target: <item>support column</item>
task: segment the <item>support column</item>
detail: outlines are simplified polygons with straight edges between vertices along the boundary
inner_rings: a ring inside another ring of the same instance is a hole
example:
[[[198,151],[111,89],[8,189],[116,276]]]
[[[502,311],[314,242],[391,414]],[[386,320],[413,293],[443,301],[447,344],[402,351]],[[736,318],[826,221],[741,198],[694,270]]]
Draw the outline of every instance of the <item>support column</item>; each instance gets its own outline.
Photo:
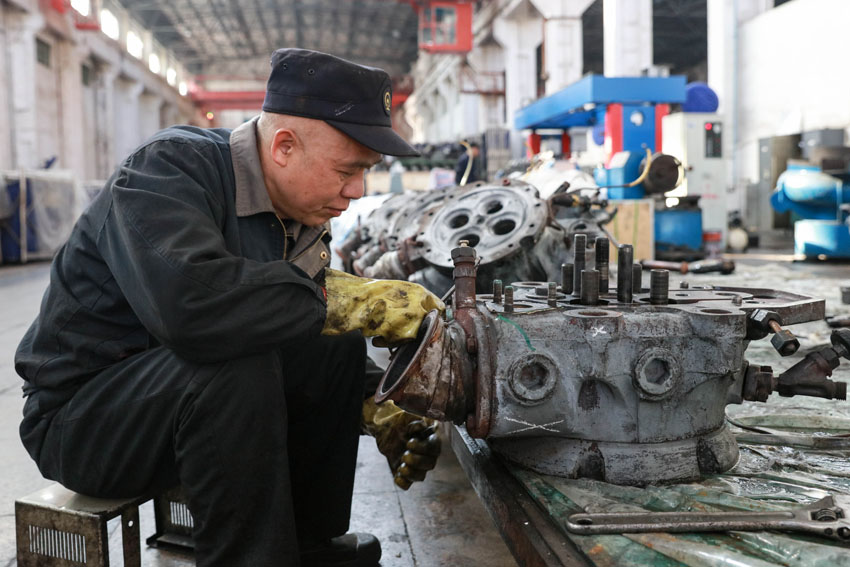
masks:
[[[139,134],[140,142],[149,138],[163,127],[160,121],[161,109],[164,103],[163,99],[158,95],[147,91],[140,93],[138,108]]]
[[[116,122],[115,105],[115,95],[114,90],[117,73],[114,67],[105,63],[98,63],[95,70],[95,137],[95,160],[96,178],[107,179],[111,174],[116,164],[115,126]]]
[[[66,40],[57,40],[55,46],[58,65],[60,102],[59,107],[62,139],[60,141],[60,153],[59,166],[72,171],[76,178],[85,180],[86,172],[86,160],[92,148],[87,148],[85,132],[86,125],[84,113],[83,88],[81,76],[81,64],[82,58],[76,45]]]
[[[11,120],[10,81],[5,81],[0,87],[0,169],[13,169],[11,134],[12,124]],[[11,72],[7,65],[9,60],[7,56],[8,44],[8,26],[6,13],[9,9],[4,3],[0,3],[0,77],[11,77]]]
[[[8,82],[9,124],[11,168],[34,168],[39,165],[38,148],[36,79],[36,50],[35,41],[36,33],[43,25],[43,17],[38,13],[13,12],[7,9],[5,18],[7,45],[6,55],[8,64],[6,76],[15,78]]]
[[[161,128],[166,128],[178,124],[179,120],[179,110],[173,103],[167,102],[164,103],[160,110],[160,122]]]
[[[653,64],[653,53],[652,0],[604,0],[603,9],[604,76],[612,77],[638,76]]]
[[[126,157],[143,141],[140,135],[139,110],[140,102],[140,96],[143,90],[143,83],[119,75],[114,82],[114,140],[115,144],[114,163],[118,163]]]
[[[510,131],[511,141],[511,157],[518,158],[524,156],[524,142],[522,134],[513,128],[515,112],[536,99],[536,50],[542,39],[542,17],[529,2],[514,3],[513,9],[507,11],[493,21],[494,38],[504,47],[505,65],[505,98],[507,121],[506,128]]]
[[[737,97],[738,67],[738,40],[739,26],[773,7],[774,0],[710,0],[707,4],[707,65],[708,85],[718,94],[719,103],[718,112],[727,128],[727,136],[724,142],[727,148],[724,152],[726,165],[726,187],[734,189],[728,199],[729,209],[737,208],[744,211],[746,199],[746,179],[739,182],[738,151],[741,142],[738,129],[738,101]]]
[[[544,44],[544,70],[546,74],[545,93],[549,95],[579,80],[583,73],[583,44],[582,15],[593,2],[593,0],[533,0],[534,5],[544,18],[543,40]]]

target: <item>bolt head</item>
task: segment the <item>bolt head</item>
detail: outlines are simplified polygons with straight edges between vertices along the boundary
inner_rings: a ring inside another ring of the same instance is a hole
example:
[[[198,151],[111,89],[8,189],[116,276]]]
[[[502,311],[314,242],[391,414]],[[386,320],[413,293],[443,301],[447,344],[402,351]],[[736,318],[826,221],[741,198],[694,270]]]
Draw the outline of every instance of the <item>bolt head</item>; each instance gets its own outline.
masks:
[[[451,257],[453,261],[462,258],[467,259],[469,258],[474,259],[476,255],[474,247],[464,246],[453,248],[451,252]]]
[[[779,325],[783,325],[780,316],[775,312],[764,309],[756,309],[750,313],[749,317],[752,322],[758,326],[761,330],[770,331],[769,324],[770,321],[776,321]]]
[[[775,333],[771,338],[771,343],[781,356],[789,356],[797,352],[800,346],[798,339],[793,334],[784,329],[778,333]]]
[[[850,329],[837,329],[832,332],[830,339],[833,345],[842,349],[842,356],[847,357],[850,355]]]

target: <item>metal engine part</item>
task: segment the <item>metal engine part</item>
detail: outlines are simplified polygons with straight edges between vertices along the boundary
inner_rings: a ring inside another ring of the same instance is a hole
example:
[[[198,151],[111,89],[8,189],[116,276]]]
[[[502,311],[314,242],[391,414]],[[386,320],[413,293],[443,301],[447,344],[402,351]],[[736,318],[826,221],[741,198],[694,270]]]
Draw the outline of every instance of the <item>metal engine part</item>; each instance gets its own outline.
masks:
[[[472,246],[453,249],[455,292],[445,318],[433,312],[426,318],[416,340],[397,349],[379,387],[376,400],[391,399],[404,410],[465,425],[471,436],[487,439],[493,450],[510,460],[538,472],[569,477],[588,477],[626,485],[689,480],[730,469],[738,458],[738,447],[725,422],[725,405],[746,399],[763,400],[774,389],[782,395],[809,395],[844,398],[844,385],[826,380],[840,357],[849,357],[850,335],[840,337],[833,348],[809,356],[776,379],[769,368],[747,365],[743,354],[759,328],[752,314],[761,309],[777,314],[786,326],[823,318],[824,300],[768,289],[709,287],[670,289],[668,271],[652,269],[649,289],[634,281],[632,250],[627,244],[619,248],[617,285],[608,287],[608,239],[600,238],[596,265],[605,270],[587,270],[584,245],[577,245],[573,263],[564,266],[561,284],[551,281],[494,282],[492,294],[476,295],[476,255]]]
[[[604,210],[606,203],[573,194],[558,193],[547,200],[541,199],[533,186],[521,181],[507,179],[497,184],[479,183],[418,193],[406,193],[389,199],[342,242],[337,253],[346,260],[345,271],[373,278],[405,279],[419,283],[441,296],[453,285],[451,250],[464,240],[477,249],[479,263],[477,281],[480,291],[488,289],[496,278],[509,281],[555,279],[572,246],[575,233],[603,234],[601,227],[612,219],[614,214]]]

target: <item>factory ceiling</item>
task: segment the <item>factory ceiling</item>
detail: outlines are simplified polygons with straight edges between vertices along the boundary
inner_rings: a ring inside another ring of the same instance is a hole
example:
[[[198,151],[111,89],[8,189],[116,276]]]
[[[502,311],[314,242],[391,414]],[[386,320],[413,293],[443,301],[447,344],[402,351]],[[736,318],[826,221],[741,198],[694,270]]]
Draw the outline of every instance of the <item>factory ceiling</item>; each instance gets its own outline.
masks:
[[[410,3],[393,0],[122,0],[123,6],[150,31],[161,44],[174,52],[179,61],[196,75],[235,78],[263,78],[267,76],[270,54],[277,48],[294,46],[323,51],[364,64],[380,67],[397,77],[407,73],[417,54],[417,16]]]
[[[268,73],[269,55],[278,47],[295,46],[323,51],[365,64],[381,67],[397,78],[407,74],[417,55],[417,16],[408,0],[121,0],[125,8],[138,20],[194,74],[212,77],[264,79]],[[705,80],[706,40],[706,0],[653,0],[654,58],[656,64],[668,65],[673,73],[687,74],[690,80]],[[584,72],[602,73],[602,0],[596,0],[583,15],[584,41]]]
[[[669,67],[672,74],[686,74],[689,80],[706,80],[707,38],[707,0],[653,0],[653,57],[655,65],[665,65]],[[603,73],[603,0],[596,0],[582,15],[583,27],[584,72]]]

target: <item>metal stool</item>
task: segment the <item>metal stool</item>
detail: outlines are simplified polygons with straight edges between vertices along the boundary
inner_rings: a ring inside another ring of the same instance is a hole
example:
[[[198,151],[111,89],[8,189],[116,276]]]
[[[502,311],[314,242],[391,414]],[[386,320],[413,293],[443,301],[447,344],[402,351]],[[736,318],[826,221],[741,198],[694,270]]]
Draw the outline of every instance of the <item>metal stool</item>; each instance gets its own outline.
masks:
[[[192,531],[194,524],[193,518],[186,504],[182,489],[178,486],[154,497],[153,501],[156,527],[156,533],[145,540],[149,546],[177,551],[188,552],[194,552],[194,543],[192,535]]]
[[[56,483],[18,500],[15,504],[17,551],[18,567],[78,567],[82,565],[96,567],[109,567],[109,555],[107,521],[121,515],[124,565],[128,567],[141,567],[141,559],[138,506],[151,497],[140,497],[129,499],[98,499],[77,494]]]

